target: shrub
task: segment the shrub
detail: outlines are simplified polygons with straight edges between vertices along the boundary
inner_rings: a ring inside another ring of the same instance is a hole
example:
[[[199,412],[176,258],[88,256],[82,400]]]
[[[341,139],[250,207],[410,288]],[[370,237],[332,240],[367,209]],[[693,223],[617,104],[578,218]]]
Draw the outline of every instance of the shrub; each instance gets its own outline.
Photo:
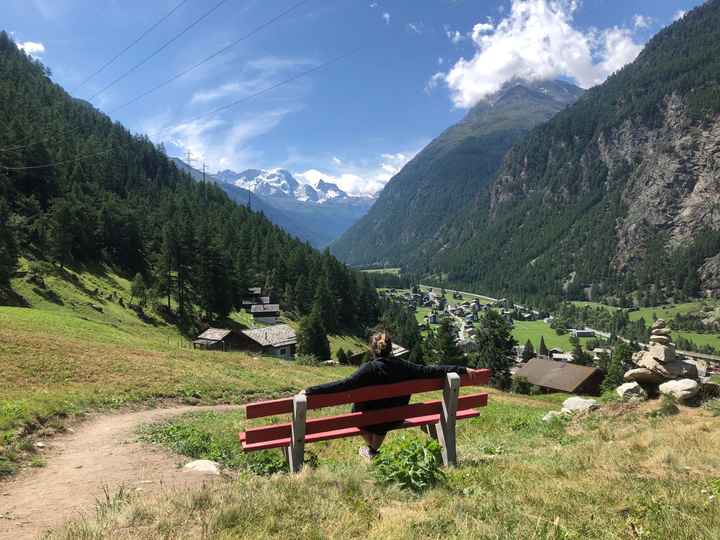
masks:
[[[679,408],[677,406],[677,400],[673,397],[667,394],[662,396],[660,405],[658,409],[649,413],[649,416],[653,418],[658,418],[670,416],[677,414],[679,412]]]
[[[434,439],[423,440],[406,436],[401,436],[385,446],[373,461],[374,475],[377,481],[383,485],[397,485],[404,489],[419,493],[431,487],[444,480],[445,476],[440,467],[442,463],[440,446]]]
[[[295,360],[298,365],[309,366],[316,366],[320,365],[320,360],[315,356],[311,354],[300,354],[296,356]]]
[[[527,395],[530,394],[531,388],[533,385],[530,384],[526,377],[519,376],[515,376],[512,380],[511,388],[511,392],[519,394],[523,394]]]

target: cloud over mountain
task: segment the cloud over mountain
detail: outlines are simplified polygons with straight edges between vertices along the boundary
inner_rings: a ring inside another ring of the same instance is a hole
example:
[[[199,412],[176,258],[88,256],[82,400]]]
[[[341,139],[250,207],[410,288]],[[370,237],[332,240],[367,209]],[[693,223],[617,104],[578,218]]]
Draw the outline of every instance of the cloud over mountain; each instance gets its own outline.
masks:
[[[571,78],[580,86],[585,88],[601,83],[612,73],[635,59],[642,49],[642,45],[636,42],[630,29],[615,26],[602,30],[591,29],[584,31],[574,26],[573,16],[578,7],[578,0],[513,0],[510,13],[494,26],[486,22],[475,25],[470,37],[476,49],[472,59],[459,59],[448,73],[435,75],[429,87],[443,80],[450,89],[453,102],[457,107],[468,108],[501,89],[506,82],[518,78],[528,80],[547,80],[563,77]]]

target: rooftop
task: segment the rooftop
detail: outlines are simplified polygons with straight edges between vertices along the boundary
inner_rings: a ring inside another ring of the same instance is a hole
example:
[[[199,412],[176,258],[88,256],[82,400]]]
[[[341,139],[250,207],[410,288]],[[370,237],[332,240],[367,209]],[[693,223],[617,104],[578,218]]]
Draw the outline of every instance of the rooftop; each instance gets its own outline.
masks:
[[[280,311],[280,307],[279,304],[256,304],[251,307],[251,314],[262,313],[276,313]]]
[[[527,379],[529,383],[539,386],[556,390],[572,393],[591,377],[600,371],[598,368],[548,360],[540,358],[533,358],[516,372],[516,376],[523,377]]]
[[[283,324],[262,328],[247,330],[241,332],[246,336],[262,346],[272,346],[276,347],[289,345],[297,343],[297,339],[295,331],[289,325]]]
[[[200,340],[205,340],[214,342],[221,341],[231,333],[231,330],[225,329],[212,328],[208,328],[195,339]]]

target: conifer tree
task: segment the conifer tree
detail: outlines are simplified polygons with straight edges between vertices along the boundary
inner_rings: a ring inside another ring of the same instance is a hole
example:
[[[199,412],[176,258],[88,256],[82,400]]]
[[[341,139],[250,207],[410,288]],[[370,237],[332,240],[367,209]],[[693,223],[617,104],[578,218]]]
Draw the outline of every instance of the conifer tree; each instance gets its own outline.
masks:
[[[523,360],[526,362],[535,357],[535,354],[533,345],[530,339],[528,339],[525,345],[522,356]]]
[[[332,295],[328,285],[326,276],[322,276],[318,283],[314,299],[313,312],[316,312],[322,323],[326,331],[331,334],[337,333],[338,327],[338,318],[336,302]]]
[[[539,344],[538,354],[541,356],[545,357],[549,357],[549,351],[545,343],[544,336],[541,336],[540,345]]]
[[[301,319],[299,329],[297,335],[298,347],[299,354],[312,355],[322,360],[330,359],[330,347],[326,332],[319,314],[318,310],[313,310],[311,314],[306,316]]]
[[[512,327],[501,315],[494,310],[489,310],[481,320],[481,326],[476,339],[478,348],[476,367],[481,368],[488,368],[492,370],[490,383],[497,388],[508,389],[511,384],[511,378],[510,369],[514,362],[513,348],[518,344],[512,335]]]
[[[433,359],[435,364],[456,365],[462,365],[466,363],[465,357],[457,343],[455,328],[449,318],[444,318],[438,328],[434,336],[433,345],[434,349],[433,354]]]

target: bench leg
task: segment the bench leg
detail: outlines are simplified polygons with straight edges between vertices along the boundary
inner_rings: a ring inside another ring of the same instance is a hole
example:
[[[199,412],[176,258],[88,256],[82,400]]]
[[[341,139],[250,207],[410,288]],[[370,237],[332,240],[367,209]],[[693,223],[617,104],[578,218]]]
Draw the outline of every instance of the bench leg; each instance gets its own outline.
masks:
[[[289,463],[290,465],[289,452],[289,447],[281,447],[281,450],[286,463],[287,463],[289,467]]]
[[[456,466],[457,462],[456,447],[456,420],[460,383],[460,376],[455,373],[449,373],[446,377],[443,392],[443,402],[442,413],[440,418],[439,429],[437,433],[439,441],[442,447],[442,454],[444,465],[448,467]]]
[[[435,440],[438,440],[438,424],[427,424],[423,426],[422,425],[422,430],[428,435]]]
[[[289,449],[289,458],[290,472],[295,473],[300,471],[304,462],[304,442],[306,427],[307,399],[305,395],[296,395],[293,401],[293,409],[291,435],[291,445]]]

